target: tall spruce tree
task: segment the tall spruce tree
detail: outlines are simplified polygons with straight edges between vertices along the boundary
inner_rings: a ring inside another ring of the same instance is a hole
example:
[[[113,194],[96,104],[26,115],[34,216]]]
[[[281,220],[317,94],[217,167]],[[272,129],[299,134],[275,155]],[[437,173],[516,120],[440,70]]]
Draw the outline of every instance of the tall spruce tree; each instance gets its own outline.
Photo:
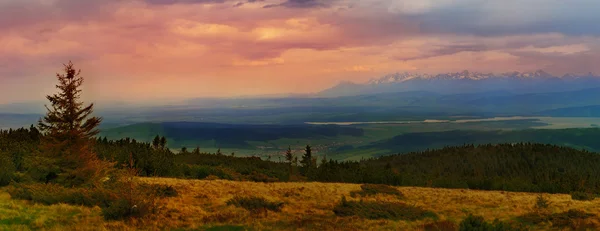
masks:
[[[290,179],[293,174],[293,167],[294,157],[292,153],[291,147],[289,145],[288,148],[286,151],[285,155],[285,159],[289,165],[289,173]]]
[[[165,137],[163,135],[160,139],[160,148],[162,149],[166,149],[167,147],[167,141]]]
[[[155,149],[159,149],[160,147],[160,140],[161,142],[159,135],[156,135],[152,142],[152,145]]]
[[[312,151],[310,145],[307,145],[305,148],[304,152],[305,152],[303,156],[302,157],[301,163],[302,165],[302,174],[306,176],[307,174],[314,166],[312,166],[313,162]]]
[[[94,138],[99,132],[98,127],[102,120],[100,117],[90,116],[93,112],[94,104],[84,105],[80,98],[82,92],[81,87],[84,81],[83,77],[80,76],[81,71],[74,68],[72,62],[64,65],[64,74],[57,73],[58,85],[59,93],[47,96],[51,104],[49,108],[46,104],[47,113],[38,123],[39,130],[44,134],[42,142],[42,149],[47,156],[54,160],[61,170],[57,173],[52,173],[58,175],[57,181],[66,185],[77,186],[97,180],[103,176],[109,168],[109,164],[100,160],[93,150]]]

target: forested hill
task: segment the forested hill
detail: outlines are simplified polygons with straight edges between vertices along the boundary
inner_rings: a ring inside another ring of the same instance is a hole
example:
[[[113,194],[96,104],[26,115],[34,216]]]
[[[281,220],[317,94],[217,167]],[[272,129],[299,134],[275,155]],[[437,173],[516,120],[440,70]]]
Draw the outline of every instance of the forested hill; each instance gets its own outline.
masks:
[[[473,131],[461,130],[434,132],[408,133],[396,136],[390,139],[380,141],[359,148],[359,150],[386,150],[390,153],[421,151],[428,149],[435,149],[442,148],[446,146],[456,146],[466,144],[474,144],[478,145],[494,143],[518,143],[523,142],[549,144],[593,151],[600,152],[600,143],[597,139],[600,135],[600,128],[574,128],[572,129],[536,129],[514,130],[480,131]]]
[[[469,145],[458,147],[450,147],[422,152],[418,152],[381,157],[364,161],[355,165],[377,169],[387,169],[394,176],[387,183],[398,185],[408,185],[453,188],[466,188],[492,190],[556,192],[568,193],[575,191],[588,191],[597,192],[600,188],[600,154],[576,150],[571,148],[542,144],[520,143],[518,144],[480,145],[479,146]]]
[[[275,181],[307,181],[361,183],[375,183],[408,186],[417,186],[455,188],[561,193],[580,192],[600,192],[600,154],[552,145],[528,143],[448,147],[441,149],[388,156],[357,161],[341,162],[321,159],[317,161],[320,165],[308,169],[296,163],[278,163],[251,157],[237,157],[230,155],[201,153],[197,150],[180,154],[174,154],[167,148],[165,143],[153,144],[140,142],[130,139],[112,141],[98,138],[95,149],[99,157],[117,162],[117,166],[124,166],[131,158],[142,176],[157,176],[195,179],[214,178],[270,182]],[[15,181],[44,180],[56,168],[49,162],[46,167],[34,167],[42,154],[38,144],[42,134],[33,128],[7,131],[0,131],[0,185]]]

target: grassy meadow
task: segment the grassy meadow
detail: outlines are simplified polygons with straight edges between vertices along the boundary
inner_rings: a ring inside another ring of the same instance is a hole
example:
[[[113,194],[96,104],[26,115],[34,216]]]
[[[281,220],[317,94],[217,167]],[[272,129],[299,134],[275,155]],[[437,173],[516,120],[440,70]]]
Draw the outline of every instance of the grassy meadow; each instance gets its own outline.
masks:
[[[470,214],[483,216],[485,220],[491,222],[496,219],[509,223],[517,223],[525,226],[531,230],[557,230],[586,227],[600,227],[600,200],[586,201],[577,201],[565,194],[543,194],[549,203],[543,214],[557,214],[574,209],[590,214],[589,218],[569,220],[568,224],[560,226],[559,221],[555,220],[538,223],[531,223],[519,217],[528,214],[538,214],[540,210],[535,207],[539,194],[496,191],[486,191],[408,187],[396,187],[403,196],[379,194],[358,196],[351,192],[361,191],[361,184],[320,183],[266,183],[240,182],[221,180],[190,180],[163,178],[138,178],[142,182],[152,184],[171,185],[178,191],[178,196],[161,199],[164,207],[156,214],[142,220],[116,221],[107,222],[102,218],[100,208],[93,208],[61,204],[48,206],[36,204],[26,201],[11,199],[5,189],[0,189],[0,230],[429,230],[427,224],[443,221],[448,221],[457,225]],[[339,216],[332,212],[343,196],[349,201],[379,202],[385,204],[401,203],[436,213],[434,217],[425,217],[414,220],[392,219],[369,219],[358,216]],[[271,202],[284,202],[280,212],[268,211],[256,213],[226,203],[235,196],[260,196]]]

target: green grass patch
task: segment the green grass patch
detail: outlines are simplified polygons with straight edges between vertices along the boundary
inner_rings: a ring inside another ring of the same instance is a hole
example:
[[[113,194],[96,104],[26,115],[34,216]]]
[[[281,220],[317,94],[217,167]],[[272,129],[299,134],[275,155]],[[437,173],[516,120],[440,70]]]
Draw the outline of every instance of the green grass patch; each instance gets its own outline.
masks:
[[[364,201],[347,201],[345,197],[342,197],[342,200],[334,207],[333,212],[338,216],[344,217],[347,216],[356,216],[368,219],[378,219],[401,220],[406,220],[413,221],[428,218],[437,218],[437,216],[434,212],[428,211],[418,207],[396,202],[386,202]]]
[[[0,219],[0,227],[5,226],[20,225],[24,225],[29,226],[33,220],[29,218],[19,217],[11,217],[13,218]]]

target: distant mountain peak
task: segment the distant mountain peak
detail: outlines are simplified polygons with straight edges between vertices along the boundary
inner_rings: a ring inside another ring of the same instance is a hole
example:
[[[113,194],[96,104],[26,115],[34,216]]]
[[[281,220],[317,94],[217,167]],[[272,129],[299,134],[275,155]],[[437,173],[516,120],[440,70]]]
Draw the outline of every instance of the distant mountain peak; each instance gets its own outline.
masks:
[[[507,72],[499,74],[475,72],[467,70],[464,70],[460,72],[455,72],[436,74],[425,74],[406,72],[399,72],[382,76],[378,78],[373,78],[366,83],[372,85],[391,83],[399,83],[415,79],[424,79],[447,80],[480,80],[492,78],[515,78],[519,79],[538,78],[568,78],[591,77],[597,76],[590,72],[586,75],[567,74],[561,77],[553,75],[543,70],[539,69],[531,72]]]

